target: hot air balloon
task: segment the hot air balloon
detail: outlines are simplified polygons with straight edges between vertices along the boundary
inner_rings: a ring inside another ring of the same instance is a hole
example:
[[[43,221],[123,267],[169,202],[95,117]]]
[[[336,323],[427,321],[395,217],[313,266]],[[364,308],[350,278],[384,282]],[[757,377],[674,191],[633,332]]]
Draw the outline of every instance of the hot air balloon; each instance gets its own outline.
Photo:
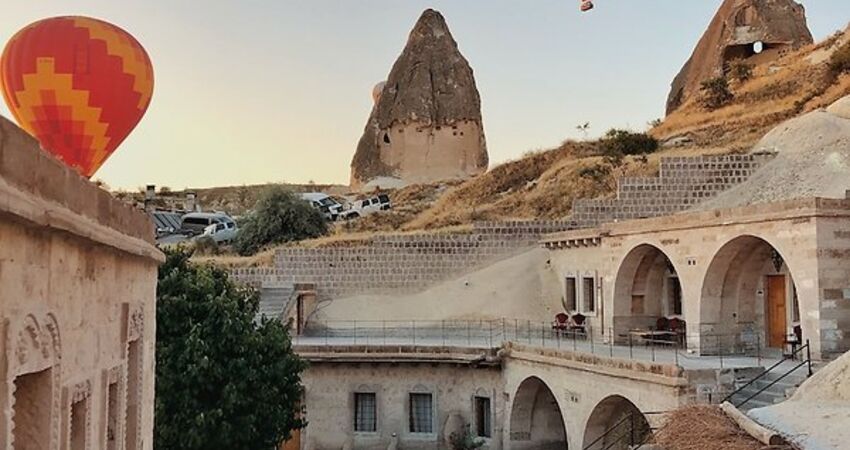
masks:
[[[372,92],[372,96],[374,104],[377,104],[380,99],[381,96],[386,85],[386,81],[381,81],[374,86]]]
[[[592,1],[590,0],[580,0],[580,10],[583,12],[587,12],[593,9],[594,5]]]
[[[8,42],[0,58],[0,86],[6,102],[19,125],[40,142],[42,147],[90,178],[138,124],[150,104],[154,81],[152,65],[146,52],[136,39],[117,26],[93,18],[68,16],[41,20],[22,29]]]

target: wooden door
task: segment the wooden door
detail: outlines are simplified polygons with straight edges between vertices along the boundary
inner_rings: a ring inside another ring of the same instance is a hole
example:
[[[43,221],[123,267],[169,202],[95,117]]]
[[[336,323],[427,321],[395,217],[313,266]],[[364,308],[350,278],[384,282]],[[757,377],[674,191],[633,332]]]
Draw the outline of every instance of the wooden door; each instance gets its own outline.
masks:
[[[786,303],[787,299],[786,290],[786,279],[784,275],[767,276],[767,315],[768,337],[769,347],[778,348],[783,348],[785,344],[787,329],[787,318]]]

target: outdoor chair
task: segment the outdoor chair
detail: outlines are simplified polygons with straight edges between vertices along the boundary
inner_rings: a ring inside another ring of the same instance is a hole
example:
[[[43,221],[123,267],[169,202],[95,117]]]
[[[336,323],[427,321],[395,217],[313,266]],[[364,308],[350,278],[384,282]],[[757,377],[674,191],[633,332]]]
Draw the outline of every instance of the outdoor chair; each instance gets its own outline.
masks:
[[[558,313],[555,317],[555,319],[552,324],[552,329],[557,332],[562,332],[568,330],[569,326],[568,322],[570,318],[568,314],[564,313]]]

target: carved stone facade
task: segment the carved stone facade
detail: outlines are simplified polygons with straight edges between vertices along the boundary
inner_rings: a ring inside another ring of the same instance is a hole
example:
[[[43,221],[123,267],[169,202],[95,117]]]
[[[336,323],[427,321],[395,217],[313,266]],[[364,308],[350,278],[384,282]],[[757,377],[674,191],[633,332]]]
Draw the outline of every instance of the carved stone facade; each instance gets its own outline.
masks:
[[[0,366],[0,450],[139,450],[152,448],[154,335],[145,331],[145,322],[155,318],[156,269],[163,256],[153,245],[152,225],[144,214],[125,206],[40,150],[39,145],[7,120],[0,118],[0,243]]]

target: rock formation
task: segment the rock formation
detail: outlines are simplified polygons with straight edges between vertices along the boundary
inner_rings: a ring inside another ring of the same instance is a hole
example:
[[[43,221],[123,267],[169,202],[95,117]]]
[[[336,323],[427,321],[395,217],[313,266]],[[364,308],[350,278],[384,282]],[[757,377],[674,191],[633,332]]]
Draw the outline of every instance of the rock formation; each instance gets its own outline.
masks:
[[[351,165],[351,186],[358,189],[372,181],[383,184],[388,181],[405,184],[464,178],[482,173],[487,169],[488,159],[481,115],[480,98],[470,65],[460,52],[441,13],[429,9],[423,13],[411,33],[405,48],[393,67],[386,82],[376,86],[373,95],[375,103]]]
[[[850,188],[850,113],[848,107],[850,96],[838,101],[825,110],[817,110],[789,120],[778,126],[763,137],[752,149],[752,153],[774,153],[775,158],[763,166],[746,181],[708,201],[699,205],[696,209],[705,210],[729,208],[812,197],[844,199]]]
[[[725,0],[697,45],[691,57],[685,64],[673,81],[667,103],[667,114],[671,113],[698,91],[703,81],[723,75],[733,60],[740,59],[756,64],[776,59],[789,49],[793,49],[813,42],[812,36],[807,26],[804,7],[793,0]]]

